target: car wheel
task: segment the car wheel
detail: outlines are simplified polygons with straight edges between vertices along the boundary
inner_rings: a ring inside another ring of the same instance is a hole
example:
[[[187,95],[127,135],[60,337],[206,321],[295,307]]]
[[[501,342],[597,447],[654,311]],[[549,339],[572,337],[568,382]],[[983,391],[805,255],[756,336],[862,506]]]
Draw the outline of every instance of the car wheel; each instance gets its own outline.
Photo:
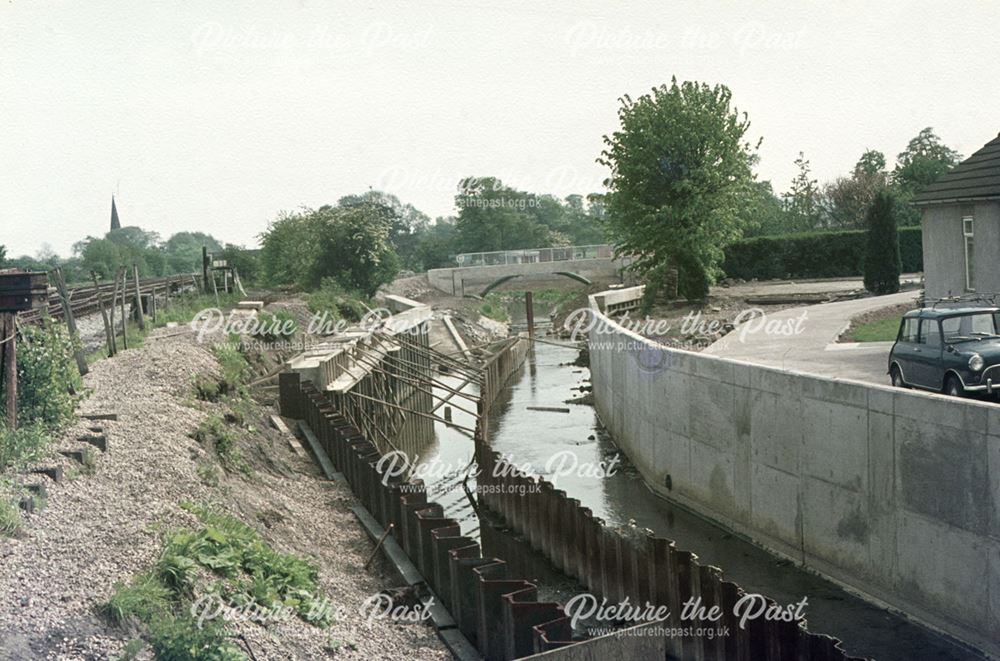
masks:
[[[964,389],[958,377],[953,375],[949,375],[946,381],[944,390],[945,394],[955,397],[962,397],[964,394]]]
[[[902,388],[907,388],[906,384],[903,380],[901,372],[898,366],[893,365],[890,371],[891,382],[893,387]]]

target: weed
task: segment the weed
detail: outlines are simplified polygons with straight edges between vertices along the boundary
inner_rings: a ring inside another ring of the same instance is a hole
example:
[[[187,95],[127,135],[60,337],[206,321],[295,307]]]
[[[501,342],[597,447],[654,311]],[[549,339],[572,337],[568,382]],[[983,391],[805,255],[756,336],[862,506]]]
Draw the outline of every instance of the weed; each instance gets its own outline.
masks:
[[[332,278],[324,278],[319,289],[304,295],[309,310],[315,314],[321,315],[326,313],[325,322],[330,323],[342,319],[351,322],[359,322],[367,313],[364,296],[358,292],[350,292],[346,290]]]
[[[484,302],[479,307],[479,312],[484,316],[496,321],[505,322],[509,321],[509,314],[503,300],[499,294],[494,292],[489,294],[484,298]]]
[[[327,640],[325,648],[328,653],[335,656],[341,649],[346,649],[352,651],[357,651],[357,645],[352,641],[344,641],[331,637]]]
[[[147,644],[141,639],[131,639],[125,646],[117,657],[115,657],[114,661],[135,661]]]
[[[9,537],[16,537],[20,532],[23,522],[18,503],[6,496],[0,494],[0,536]]]
[[[215,467],[212,463],[205,461],[201,461],[197,463],[196,470],[199,477],[204,484],[211,487],[217,487],[220,485],[220,481],[218,473]]]
[[[213,622],[198,622],[188,617],[167,617],[149,622],[148,636],[156,658],[166,661],[243,661],[246,657],[236,646],[226,640],[222,627]]]
[[[136,576],[127,584],[115,583],[113,596],[99,609],[113,622],[120,625],[149,621],[161,617],[170,612],[172,596],[171,591],[152,575],[141,574]]]
[[[40,457],[49,443],[50,439],[47,429],[40,423],[22,426],[15,431],[8,430],[6,426],[0,423],[0,471],[10,466],[19,466],[30,462]]]
[[[265,342],[273,342],[288,339],[294,336],[299,326],[295,319],[287,310],[279,310],[273,313],[263,312],[259,314],[255,322],[253,336]]]

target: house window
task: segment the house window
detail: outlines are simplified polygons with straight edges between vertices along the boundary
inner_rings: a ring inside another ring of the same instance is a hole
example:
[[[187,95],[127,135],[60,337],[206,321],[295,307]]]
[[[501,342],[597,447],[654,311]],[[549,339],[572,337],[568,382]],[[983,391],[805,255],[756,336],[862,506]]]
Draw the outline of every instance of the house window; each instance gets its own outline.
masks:
[[[965,216],[962,220],[965,255],[965,267],[966,291],[975,292],[974,266],[974,218],[970,216]]]

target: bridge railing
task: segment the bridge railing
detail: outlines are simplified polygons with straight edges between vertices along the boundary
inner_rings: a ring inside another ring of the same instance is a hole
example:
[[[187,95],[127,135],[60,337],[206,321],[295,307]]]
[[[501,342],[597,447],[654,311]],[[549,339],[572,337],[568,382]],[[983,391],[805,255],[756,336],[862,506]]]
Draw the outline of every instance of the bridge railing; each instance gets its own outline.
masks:
[[[461,267],[491,266],[513,264],[570,261],[589,259],[612,259],[613,251],[610,245],[604,244],[597,245],[570,246],[470,253],[464,253],[456,256],[456,262]]]

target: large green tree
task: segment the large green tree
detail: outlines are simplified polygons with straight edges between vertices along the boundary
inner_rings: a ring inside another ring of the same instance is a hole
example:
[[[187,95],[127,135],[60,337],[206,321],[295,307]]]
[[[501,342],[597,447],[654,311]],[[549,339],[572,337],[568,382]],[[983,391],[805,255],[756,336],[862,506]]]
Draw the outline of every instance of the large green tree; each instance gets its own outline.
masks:
[[[618,112],[620,129],[604,139],[606,147],[598,161],[610,169],[606,207],[610,229],[618,251],[635,257],[634,269],[644,272],[662,264],[673,263],[681,270],[699,269],[710,278],[718,275],[724,246],[741,236],[740,210],[753,180],[752,166],[756,158],[756,146],[745,140],[750,121],[733,106],[729,88],[694,82],[678,83],[675,78],[669,86],[663,85],[634,100],[626,95]],[[696,282],[702,279],[680,273],[680,282]]]
[[[373,203],[347,206],[325,206],[282,215],[261,236],[261,265],[265,278],[275,284],[295,284],[308,289],[318,287],[324,278],[332,278],[345,288],[373,295],[379,286],[392,280],[399,268],[398,258],[389,240],[390,220],[384,209]]]
[[[896,164],[891,176],[891,181],[899,197],[900,225],[915,225],[920,223],[920,213],[909,204],[915,195],[924,187],[933,182],[960,162],[962,158],[958,152],[944,144],[931,127],[927,127],[909,142],[906,149],[898,154]]]
[[[221,243],[209,234],[201,232],[185,232],[174,233],[163,245],[163,249],[166,261],[171,271],[177,273],[200,272],[202,267],[202,248],[207,246],[209,253],[219,253],[222,249]]]
[[[927,127],[909,142],[906,149],[898,155],[896,165],[892,175],[893,183],[897,185],[902,193],[913,195],[925,186],[933,182],[960,162],[961,156],[957,151],[943,144],[931,127]]]

